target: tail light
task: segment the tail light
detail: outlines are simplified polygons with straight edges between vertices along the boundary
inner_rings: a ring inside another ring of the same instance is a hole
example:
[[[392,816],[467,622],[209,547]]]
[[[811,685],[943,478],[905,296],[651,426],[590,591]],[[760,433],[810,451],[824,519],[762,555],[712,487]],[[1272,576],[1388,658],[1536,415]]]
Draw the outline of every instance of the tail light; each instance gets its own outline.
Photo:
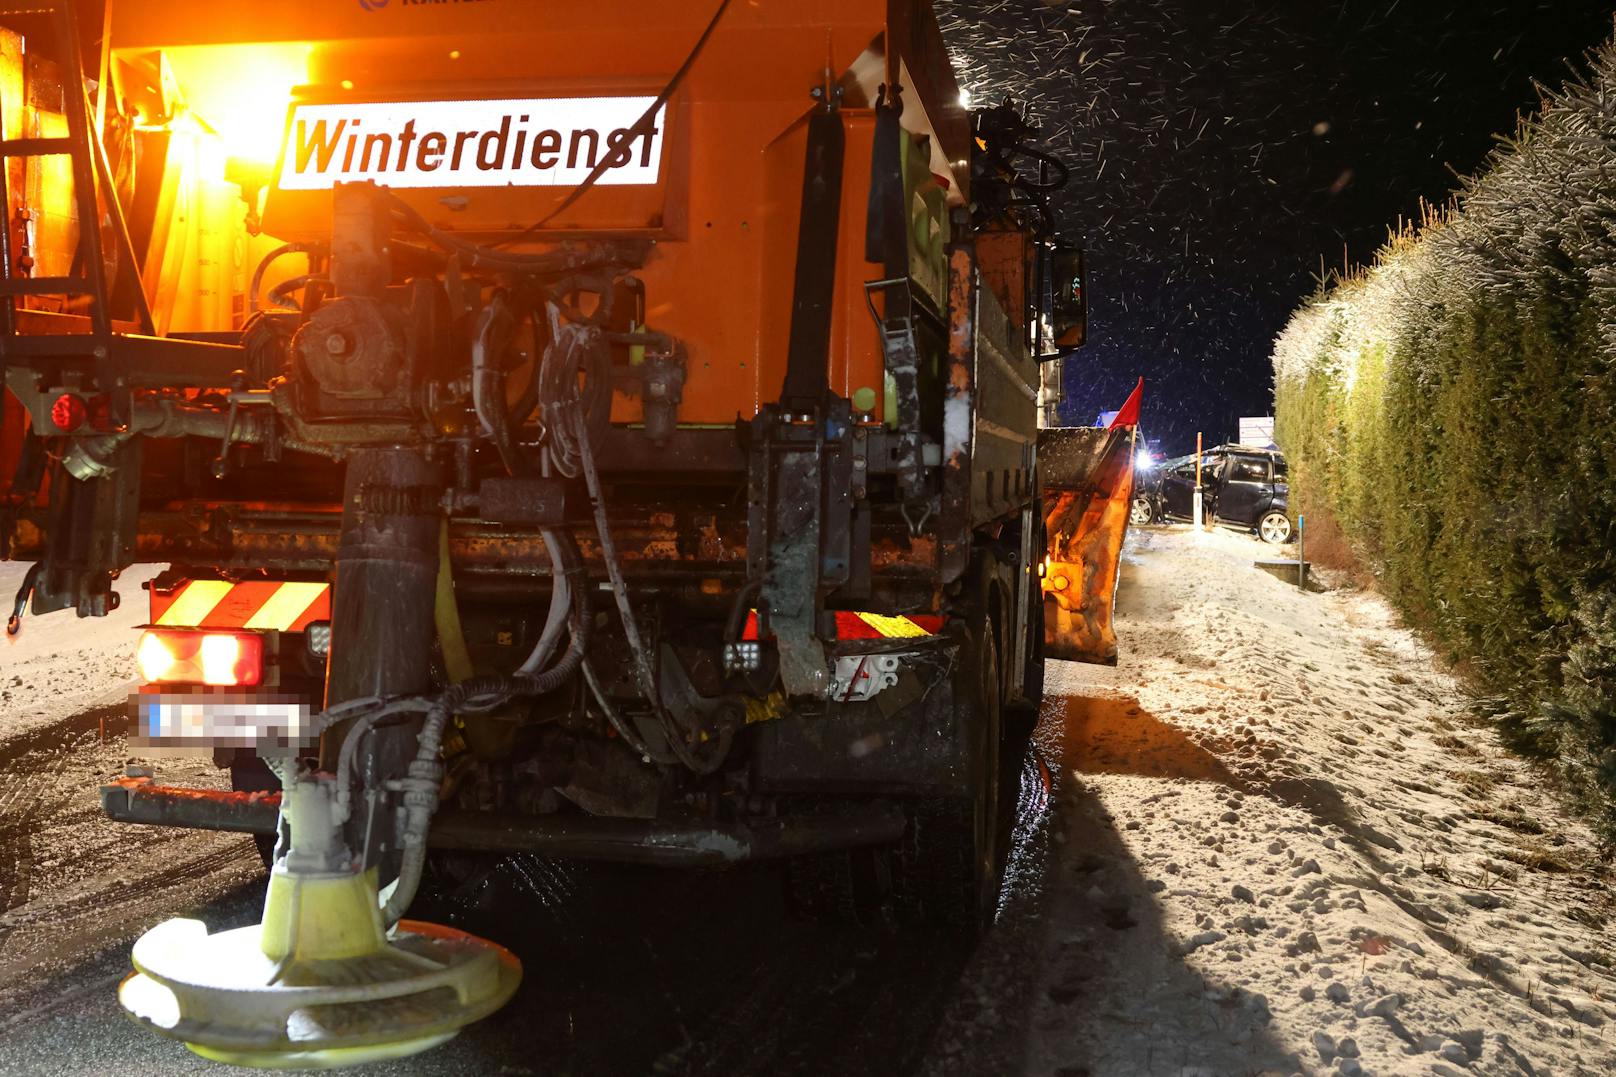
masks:
[[[143,633],[138,650],[138,662],[143,680],[148,683],[251,687],[261,684],[263,676],[263,637],[252,633],[203,632],[150,629]]]
[[[89,407],[83,398],[69,393],[64,393],[56,398],[51,405],[50,414],[52,422],[62,433],[74,433],[89,420]]]
[[[106,432],[112,429],[111,408],[111,398],[105,394],[83,397],[70,392],[59,394],[52,402],[50,410],[51,421],[60,433],[69,434],[77,432],[87,425],[96,432]]]

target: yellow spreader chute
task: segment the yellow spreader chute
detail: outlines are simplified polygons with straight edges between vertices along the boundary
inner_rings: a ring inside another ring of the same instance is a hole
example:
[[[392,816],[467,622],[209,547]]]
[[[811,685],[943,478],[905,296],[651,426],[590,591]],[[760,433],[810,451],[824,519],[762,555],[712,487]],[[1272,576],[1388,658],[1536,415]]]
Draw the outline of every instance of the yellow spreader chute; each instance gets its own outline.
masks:
[[[207,1058],[236,1065],[289,1069],[331,1068],[411,1055],[447,1041],[461,1028],[499,1009],[520,983],[521,967],[515,956],[495,944],[453,929],[405,920],[385,929],[374,872],[344,871],[345,853],[332,820],[330,780],[310,777],[296,780],[283,801],[293,846],[273,868],[261,925],[212,934],[196,919],[173,919],[149,931],[133,946],[134,973],[119,987],[120,1002],[135,1019]]]

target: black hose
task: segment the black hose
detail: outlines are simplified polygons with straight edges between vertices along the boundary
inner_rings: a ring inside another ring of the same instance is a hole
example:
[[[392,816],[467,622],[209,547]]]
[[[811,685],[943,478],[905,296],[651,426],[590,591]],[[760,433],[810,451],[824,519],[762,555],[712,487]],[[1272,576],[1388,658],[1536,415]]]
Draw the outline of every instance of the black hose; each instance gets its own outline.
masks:
[[[508,412],[502,402],[506,379],[501,371],[485,369],[474,373],[475,391],[485,398],[495,402],[497,406],[488,411],[488,432],[508,474],[513,477],[522,477],[530,473],[530,469],[521,455],[510,428]]]
[[[508,473],[513,477],[522,477],[531,471],[522,457],[510,427],[508,406],[505,401],[506,379],[501,363],[509,341],[514,318],[503,295],[497,294],[479,315],[472,340],[473,399],[476,413],[490,439],[494,444]]]
[[[737,641],[742,634],[748,598],[759,590],[763,584],[758,580],[749,580],[736,592],[727,621],[723,639],[726,644]]]
[[[1070,181],[1070,167],[1063,161],[1054,155],[1026,144],[1019,144],[1014,147],[1015,154],[1029,157],[1048,165],[1057,172],[1056,176],[1048,180],[1031,180],[1018,176],[1021,182],[1032,188],[1040,191],[1051,192],[1064,188]]]
[[[271,309],[289,309],[301,311],[303,306],[290,298],[290,293],[305,287],[313,281],[321,279],[312,274],[304,274],[284,281],[275,287],[270,293],[269,297]]]
[[[248,294],[249,304],[249,315],[259,310],[259,298],[263,280],[270,265],[281,257],[291,253],[310,253],[311,249],[307,244],[287,243],[273,250],[259,263],[252,278]]]
[[[609,425],[611,397],[610,358],[602,332],[596,327],[564,321],[560,306],[553,301],[546,305],[552,339],[545,351],[540,373],[539,396],[548,437],[551,463],[562,476],[574,479],[579,473],[581,453],[580,437],[603,438]],[[573,426],[581,407],[582,433]],[[578,374],[581,368],[585,373],[584,387],[579,390]]]
[[[655,118],[666,105],[698,59],[730,4],[731,0],[720,0],[714,13],[684,61],[650,105],[624,136],[622,145],[629,146],[640,138],[650,138]],[[500,241],[501,246],[523,241],[541,230],[551,221],[563,213],[593,188],[611,166],[612,156],[608,154],[603,156],[581,183],[553,210],[540,220],[521,232]]]
[[[532,416],[540,401],[542,385],[544,354],[548,347],[548,336],[541,342],[538,332],[540,321],[533,317],[532,322],[535,328],[534,351],[531,376],[516,404],[509,411],[509,423],[514,430],[520,430]]]

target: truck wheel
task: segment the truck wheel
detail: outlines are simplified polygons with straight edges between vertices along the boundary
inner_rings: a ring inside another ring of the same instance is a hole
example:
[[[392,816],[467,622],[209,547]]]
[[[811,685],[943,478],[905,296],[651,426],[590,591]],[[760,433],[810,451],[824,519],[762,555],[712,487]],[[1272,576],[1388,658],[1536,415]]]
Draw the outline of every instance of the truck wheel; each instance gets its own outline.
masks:
[[[446,850],[429,850],[417,900],[424,899],[453,904],[460,909],[478,906],[482,900],[478,893],[503,859],[496,854]]]
[[[867,926],[880,921],[884,896],[879,885],[879,852],[869,849],[855,849],[794,857],[787,861],[785,867],[786,896],[790,910],[797,918],[813,923]]]
[[[1039,578],[1035,574],[1030,581],[1029,613],[1025,630],[1029,635],[1028,655],[1023,675],[1022,702],[1006,707],[1006,732],[1017,744],[1031,735],[1039,716],[1044,688],[1046,662],[1044,652],[1045,618],[1044,598]]]
[[[955,698],[970,745],[969,769],[972,783],[970,794],[927,799],[912,806],[909,828],[891,860],[894,910],[903,919],[975,934],[990,926],[996,912],[1010,821],[1001,806],[1002,693],[996,644],[989,620],[979,614],[964,645],[965,653],[956,677]]]

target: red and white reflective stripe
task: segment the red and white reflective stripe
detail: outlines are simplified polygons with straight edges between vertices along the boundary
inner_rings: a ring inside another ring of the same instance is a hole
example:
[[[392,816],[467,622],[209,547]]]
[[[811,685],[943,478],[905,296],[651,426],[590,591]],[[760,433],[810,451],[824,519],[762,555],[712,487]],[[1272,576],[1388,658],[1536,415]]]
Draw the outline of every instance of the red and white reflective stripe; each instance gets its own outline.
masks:
[[[237,583],[215,580],[195,580],[168,591],[151,590],[151,622],[154,626],[180,628],[236,629],[294,632],[304,631],[311,623],[330,620],[330,585],[326,583],[255,581]]]
[[[941,631],[945,620],[941,615],[914,614],[910,615],[886,615],[866,612],[836,611],[834,615],[836,624],[836,638],[840,640],[913,638],[932,636]],[[741,638],[745,640],[758,640],[759,623],[755,609],[749,614]]]

